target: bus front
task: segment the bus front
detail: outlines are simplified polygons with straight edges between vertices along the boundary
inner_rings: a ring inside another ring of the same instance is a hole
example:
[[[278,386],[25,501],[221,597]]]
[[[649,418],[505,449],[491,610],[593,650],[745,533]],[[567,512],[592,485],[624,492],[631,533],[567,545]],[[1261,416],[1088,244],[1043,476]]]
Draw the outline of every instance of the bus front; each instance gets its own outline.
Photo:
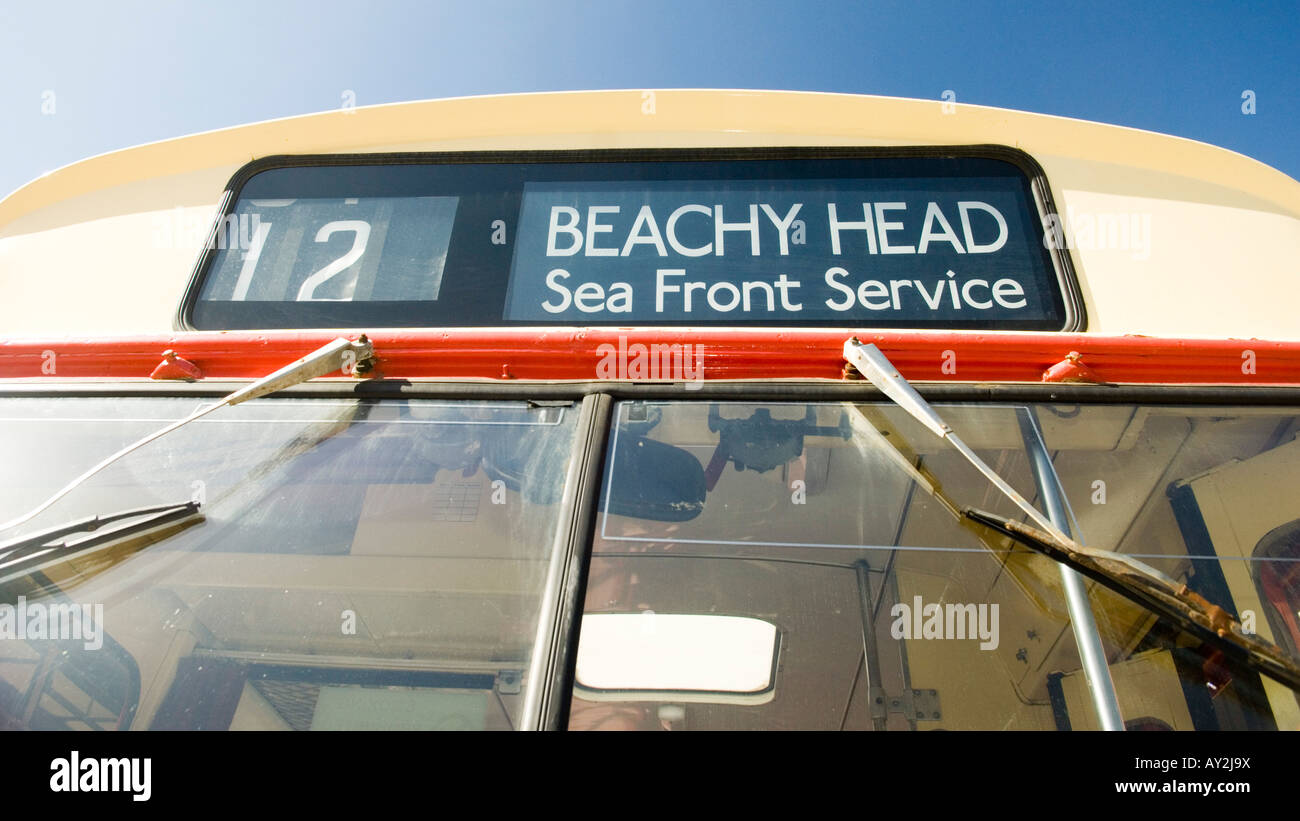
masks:
[[[779,93],[662,91],[653,119],[639,113],[635,92],[478,98],[387,106],[245,126],[92,158],[30,184],[0,203],[0,277],[7,291],[0,361],[0,726],[18,729],[1297,729],[1300,506],[1289,489],[1300,475],[1300,351],[1287,284],[1300,248],[1300,184],[1241,156],[1175,138],[1041,116],[919,101]]]

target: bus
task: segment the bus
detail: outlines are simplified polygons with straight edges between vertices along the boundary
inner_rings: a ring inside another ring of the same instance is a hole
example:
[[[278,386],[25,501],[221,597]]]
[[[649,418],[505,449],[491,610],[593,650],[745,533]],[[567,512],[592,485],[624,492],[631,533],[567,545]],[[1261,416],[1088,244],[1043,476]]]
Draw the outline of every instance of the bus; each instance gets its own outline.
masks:
[[[6,729],[371,730],[1291,730],[1300,728],[1300,304],[1300,182],[1227,149],[1128,128],[948,102],[797,92],[639,90],[476,97],[353,108],[203,133],[96,156],[40,177],[0,202],[0,726]]]

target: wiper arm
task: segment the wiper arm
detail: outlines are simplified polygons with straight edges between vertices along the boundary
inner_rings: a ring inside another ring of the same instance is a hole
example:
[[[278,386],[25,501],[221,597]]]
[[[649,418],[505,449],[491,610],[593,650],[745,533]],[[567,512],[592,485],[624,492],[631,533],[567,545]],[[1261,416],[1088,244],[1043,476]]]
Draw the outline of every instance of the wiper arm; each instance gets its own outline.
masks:
[[[191,501],[185,503],[139,508],[103,515],[90,516],[0,544],[0,585],[50,566],[88,553],[119,546],[130,540],[148,543],[149,539],[165,531],[171,535],[202,520],[199,502]],[[122,526],[108,527],[119,522],[128,522]],[[83,533],[94,534],[81,538],[74,538]]]
[[[1300,691],[1300,667],[1276,646],[1243,632],[1232,615],[1163,573],[1125,554],[1085,547],[1065,534],[1026,500],[958,438],[956,434],[875,346],[850,338],[844,345],[844,357],[882,392],[938,436],[945,439],[1027,515],[1042,530],[992,514],[967,508],[961,511],[962,518],[988,526],[1066,566],[1071,567],[1160,616],[1165,617],[1220,650]],[[944,504],[951,511],[951,501]]]
[[[1079,551],[1078,545],[1019,522],[978,509],[966,508],[961,511],[964,517],[1001,533],[1030,548],[1072,568],[1133,602],[1170,621],[1182,629],[1228,655],[1300,692],[1300,666],[1275,645],[1244,632],[1241,625],[1230,613],[1189,589],[1185,584],[1170,584],[1161,579],[1134,570],[1126,563],[1116,562],[1111,556]]]
[[[38,515],[87,480],[119,459],[157,439],[221,408],[242,403],[341,369],[346,364],[363,365],[373,359],[373,347],[363,333],[355,342],[342,336],[303,357],[205,407],[130,444],[95,465],[32,510],[0,525],[0,532],[19,526]]]
[[[1080,552],[1108,558],[1128,565],[1139,572],[1158,578],[1169,584],[1177,584],[1174,579],[1147,564],[1126,555],[1082,546],[1075,542],[1032,505],[974,452],[915,390],[875,345],[861,343],[854,338],[845,342],[844,355],[863,375],[897,404],[938,436],[946,440],[957,450],[996,487],[1042,529],[1061,541],[1071,544]]]

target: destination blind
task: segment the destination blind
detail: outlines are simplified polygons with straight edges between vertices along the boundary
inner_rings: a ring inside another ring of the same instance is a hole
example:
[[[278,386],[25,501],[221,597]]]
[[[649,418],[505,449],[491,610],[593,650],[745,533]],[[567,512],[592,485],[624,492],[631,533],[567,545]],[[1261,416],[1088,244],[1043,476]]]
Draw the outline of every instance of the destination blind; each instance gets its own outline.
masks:
[[[1067,320],[1061,284],[1024,171],[1015,163],[983,157],[842,157],[822,158],[560,162],[465,162],[287,166],[252,174],[215,231],[208,258],[189,300],[188,323],[197,328],[422,327],[538,325],[757,325],[1061,330]]]

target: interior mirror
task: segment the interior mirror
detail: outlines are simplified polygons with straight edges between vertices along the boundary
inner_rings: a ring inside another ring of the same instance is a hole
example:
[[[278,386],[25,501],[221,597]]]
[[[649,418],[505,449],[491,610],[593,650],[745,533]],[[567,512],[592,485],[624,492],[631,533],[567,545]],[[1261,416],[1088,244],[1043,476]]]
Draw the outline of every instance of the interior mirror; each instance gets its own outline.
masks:
[[[703,509],[706,493],[704,469],[695,456],[678,447],[622,431],[617,438],[611,468],[612,472],[605,496],[604,513],[658,521],[688,521],[698,516]]]

